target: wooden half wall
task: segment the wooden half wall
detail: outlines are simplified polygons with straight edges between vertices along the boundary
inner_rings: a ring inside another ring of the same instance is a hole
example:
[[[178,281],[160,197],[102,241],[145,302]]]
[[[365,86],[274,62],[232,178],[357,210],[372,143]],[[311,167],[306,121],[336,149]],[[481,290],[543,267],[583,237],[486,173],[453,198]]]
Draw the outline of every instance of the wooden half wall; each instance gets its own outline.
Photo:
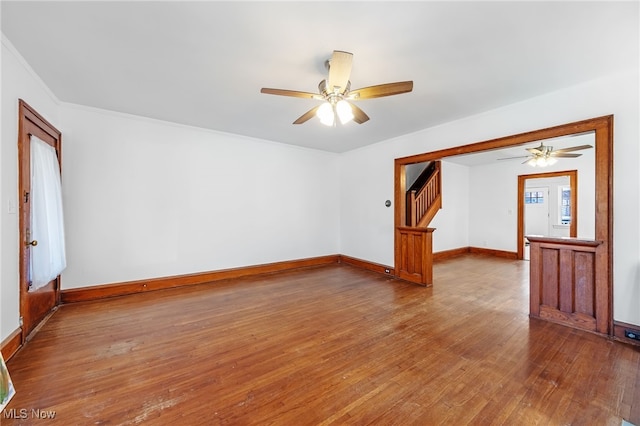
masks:
[[[530,316],[594,332],[607,333],[609,312],[607,287],[599,276],[596,266],[596,257],[601,241],[584,240],[573,238],[557,238],[526,236],[530,243]]]
[[[395,239],[394,258],[396,270],[404,263],[402,241],[399,237],[406,225],[406,181],[405,168],[411,164],[440,160],[452,156],[474,153],[539,142],[545,139],[588,133],[595,134],[595,240],[601,242],[595,253],[595,278],[598,291],[606,294],[606,299],[599,302],[607,311],[602,313],[606,320],[606,325],[600,322],[597,328],[598,333],[614,335],[612,302],[613,298],[613,144],[613,129],[614,119],[613,115],[607,115],[503,137],[399,158],[394,159],[394,209]],[[517,245],[522,242],[522,236],[514,229],[513,237]],[[441,214],[447,214],[445,202]],[[442,179],[447,179],[443,174]]]

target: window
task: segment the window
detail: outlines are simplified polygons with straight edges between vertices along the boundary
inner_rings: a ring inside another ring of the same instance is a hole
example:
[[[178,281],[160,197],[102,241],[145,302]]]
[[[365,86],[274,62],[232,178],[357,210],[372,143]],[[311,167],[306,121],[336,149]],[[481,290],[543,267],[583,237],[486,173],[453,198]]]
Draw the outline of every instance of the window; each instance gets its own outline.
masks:
[[[525,191],[525,204],[539,204],[544,203],[544,192],[542,191]]]
[[[567,225],[571,224],[571,190],[569,186],[560,186],[559,189],[560,200],[559,204],[560,210],[560,224]]]

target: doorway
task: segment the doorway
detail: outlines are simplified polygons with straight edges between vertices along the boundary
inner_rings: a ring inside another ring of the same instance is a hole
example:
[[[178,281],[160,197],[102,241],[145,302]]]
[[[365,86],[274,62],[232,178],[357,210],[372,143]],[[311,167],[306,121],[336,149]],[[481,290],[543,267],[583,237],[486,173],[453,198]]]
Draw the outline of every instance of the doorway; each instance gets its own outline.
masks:
[[[549,235],[550,206],[549,187],[527,187],[525,189],[525,200],[523,216],[524,220],[524,227],[525,235]],[[523,260],[529,260],[528,242],[525,241]]]
[[[19,231],[20,243],[19,247],[20,277],[20,311],[22,343],[26,342],[38,325],[55,309],[59,302],[60,280],[59,276],[52,280],[44,286],[35,291],[29,291],[30,275],[31,251],[37,247],[37,242],[31,240],[30,236],[31,222],[31,159],[30,152],[32,135],[37,137],[54,148],[57,155],[58,165],[61,169],[61,152],[62,136],[60,132],[25,102],[20,98],[19,103],[18,152],[19,169],[18,173],[19,201]]]
[[[467,154],[518,146],[547,139],[590,133],[594,133],[595,143],[595,169],[594,202],[595,227],[593,239],[601,242],[595,252],[594,284],[600,299],[599,304],[601,308],[598,313],[599,321],[598,333],[613,334],[612,284],[613,244],[613,218],[612,214],[613,198],[612,176],[613,172],[613,115],[608,115],[500,138],[394,159],[394,233],[394,265],[396,269],[405,262],[399,237],[406,220],[406,207],[405,194],[406,190],[405,169],[407,165],[429,161],[446,159],[451,156]],[[437,285],[437,277],[434,277],[434,286]]]
[[[525,224],[524,228],[527,235],[549,235],[550,205],[550,191],[549,187],[525,187],[525,207],[524,214]]]
[[[528,260],[525,235],[537,235],[552,236],[549,228],[554,225],[549,224],[550,217],[549,208],[549,200],[550,194],[547,186],[537,190],[533,188],[527,188],[526,180],[548,180],[565,177],[569,182],[569,210],[571,213],[571,219],[567,224],[569,237],[577,237],[578,213],[578,187],[577,183],[578,175],[578,170],[570,170],[566,171],[520,175],[518,177],[517,247],[517,258],[520,259]],[[543,210],[547,212],[547,219],[543,225],[539,225],[532,230],[527,230],[528,220],[525,227],[525,212],[528,206],[532,211],[541,210],[535,208],[544,206]],[[563,217],[556,218],[554,214],[554,221],[556,226],[562,226]],[[541,229],[539,226],[546,227],[547,231],[537,232]],[[529,198],[527,201],[527,192],[529,192]],[[544,199],[539,203],[541,196]],[[559,195],[554,192],[553,196]],[[544,194],[537,194],[542,191]]]

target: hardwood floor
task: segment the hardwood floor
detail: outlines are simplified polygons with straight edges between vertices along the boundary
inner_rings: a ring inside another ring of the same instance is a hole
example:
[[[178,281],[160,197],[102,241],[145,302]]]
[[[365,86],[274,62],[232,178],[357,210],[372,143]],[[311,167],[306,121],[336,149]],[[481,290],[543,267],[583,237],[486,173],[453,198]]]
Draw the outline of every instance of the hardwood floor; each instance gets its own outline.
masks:
[[[528,262],[470,254],[437,263],[434,268],[434,287],[426,288],[346,265],[333,265],[270,275],[61,306],[29,344],[7,363],[18,393],[2,414],[2,425],[33,424],[35,415],[55,411],[55,418],[41,424],[87,425],[246,424],[302,425],[355,424],[397,424],[620,425],[623,418],[640,425],[640,349],[604,337],[528,317]]]

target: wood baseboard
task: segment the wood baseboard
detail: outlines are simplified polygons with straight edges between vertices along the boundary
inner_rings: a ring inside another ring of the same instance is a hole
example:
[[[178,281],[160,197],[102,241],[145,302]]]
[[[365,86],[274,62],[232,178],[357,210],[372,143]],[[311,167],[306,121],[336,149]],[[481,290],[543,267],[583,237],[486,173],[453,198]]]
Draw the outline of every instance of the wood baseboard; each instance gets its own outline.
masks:
[[[339,262],[351,265],[357,267],[375,272],[392,276],[395,276],[395,272],[393,267],[363,260],[343,255],[339,255]]]
[[[625,330],[631,330],[635,332],[640,335],[640,325],[634,325],[618,321],[613,321],[613,338],[616,340],[627,343],[637,346],[640,346],[640,341],[638,340],[632,339],[625,336]]]
[[[61,293],[61,304],[71,303],[94,300],[118,296],[176,287],[208,283],[222,280],[280,272],[295,269],[324,265],[339,262],[340,255],[330,255],[320,257],[278,262],[274,263],[237,268],[206,272],[125,282],[64,290]]]
[[[448,250],[433,253],[433,261],[440,261],[456,257],[465,254],[469,253],[470,247],[462,247],[454,249]]]
[[[471,253],[481,254],[504,258],[511,259],[517,259],[517,253],[513,252],[491,249],[468,246],[469,247],[462,247],[455,249],[447,250],[433,253],[433,261],[440,261],[459,256],[464,254]]]
[[[475,247],[469,247],[469,253],[483,254],[498,257],[510,259],[514,259],[518,259],[517,252],[513,252],[500,250],[483,248]]]
[[[8,337],[4,339],[0,345],[0,351],[5,361],[8,361],[19,350],[22,345],[22,330],[23,329],[19,328],[11,333]]]

